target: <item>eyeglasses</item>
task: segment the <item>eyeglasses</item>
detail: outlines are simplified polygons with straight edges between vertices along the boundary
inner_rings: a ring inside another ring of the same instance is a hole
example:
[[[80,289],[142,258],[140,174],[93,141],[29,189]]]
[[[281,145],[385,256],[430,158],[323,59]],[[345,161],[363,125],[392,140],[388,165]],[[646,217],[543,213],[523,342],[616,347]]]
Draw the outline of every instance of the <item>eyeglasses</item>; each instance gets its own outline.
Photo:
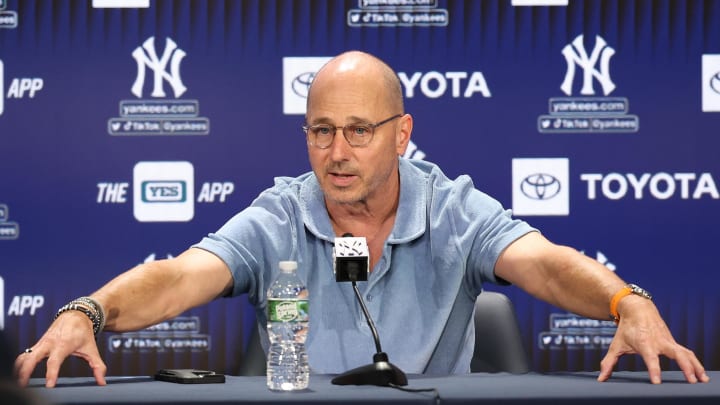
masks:
[[[335,135],[338,129],[342,129],[343,134],[348,143],[353,147],[363,147],[370,143],[373,137],[375,130],[382,125],[402,116],[402,114],[397,114],[391,117],[374,124],[370,123],[361,123],[351,124],[340,127],[329,124],[319,124],[308,126],[303,126],[302,129],[306,134],[309,144],[322,149],[326,149],[332,144]]]

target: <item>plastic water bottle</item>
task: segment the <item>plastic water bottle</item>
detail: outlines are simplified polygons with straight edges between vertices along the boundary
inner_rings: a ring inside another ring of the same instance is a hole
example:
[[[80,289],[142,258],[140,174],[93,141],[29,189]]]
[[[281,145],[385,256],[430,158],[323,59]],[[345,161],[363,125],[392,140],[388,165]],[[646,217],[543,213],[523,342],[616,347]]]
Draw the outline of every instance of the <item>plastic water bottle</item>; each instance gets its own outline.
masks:
[[[296,274],[297,263],[293,261],[281,261],[279,265],[280,271],[267,293],[268,302],[267,309],[267,327],[270,343],[267,360],[267,385],[269,389],[286,391],[301,390],[308,387],[309,379],[309,366],[305,343],[308,330],[309,313],[308,292],[304,284]]]

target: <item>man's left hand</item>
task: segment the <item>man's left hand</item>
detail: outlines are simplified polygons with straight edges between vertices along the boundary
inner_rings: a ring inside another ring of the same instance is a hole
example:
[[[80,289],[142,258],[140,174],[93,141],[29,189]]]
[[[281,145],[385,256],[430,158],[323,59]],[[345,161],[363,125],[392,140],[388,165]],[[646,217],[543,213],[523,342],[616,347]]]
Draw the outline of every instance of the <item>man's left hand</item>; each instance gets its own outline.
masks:
[[[623,309],[615,336],[601,364],[598,381],[606,381],[611,377],[613,369],[622,355],[629,354],[639,354],[643,359],[647,367],[650,380],[653,384],[661,384],[661,370],[659,358],[662,355],[675,360],[689,383],[706,382],[710,380],[703,366],[694,353],[687,348],[678,344],[674,339],[654,304],[650,301],[636,296],[628,296],[622,300]]]

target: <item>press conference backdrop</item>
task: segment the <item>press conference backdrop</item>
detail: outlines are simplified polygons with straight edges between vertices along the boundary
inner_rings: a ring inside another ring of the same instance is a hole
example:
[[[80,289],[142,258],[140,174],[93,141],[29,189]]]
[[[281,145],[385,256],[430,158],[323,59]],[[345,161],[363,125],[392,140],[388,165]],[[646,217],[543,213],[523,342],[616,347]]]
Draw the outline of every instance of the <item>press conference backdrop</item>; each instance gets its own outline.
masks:
[[[397,70],[415,126],[407,157],[437,162],[451,178],[468,173],[477,185],[555,241],[578,249],[626,279],[650,290],[676,338],[693,349],[708,368],[720,368],[720,299],[717,294],[720,229],[720,1],[522,1],[498,0],[196,1],[168,0],[102,1],[0,0],[0,327],[19,349],[35,342],[50,323],[57,308],[70,299],[90,293],[121,272],[140,263],[177,255],[250,203],[278,175],[296,175],[309,170],[302,130],[307,90],[315,72],[331,56],[353,48],[374,53]],[[220,300],[134,334],[103,332],[97,342],[111,374],[150,374],[160,367],[205,368],[228,373],[237,372],[254,318],[253,308],[244,297]],[[596,370],[614,334],[613,322],[586,319],[539,302],[518,289],[487,286],[508,294],[515,304],[532,367],[535,371]],[[64,365],[64,375],[89,375],[85,365],[77,359]],[[642,360],[631,356],[621,361],[620,369],[643,369]],[[527,3],[560,3],[553,6],[531,6]]]

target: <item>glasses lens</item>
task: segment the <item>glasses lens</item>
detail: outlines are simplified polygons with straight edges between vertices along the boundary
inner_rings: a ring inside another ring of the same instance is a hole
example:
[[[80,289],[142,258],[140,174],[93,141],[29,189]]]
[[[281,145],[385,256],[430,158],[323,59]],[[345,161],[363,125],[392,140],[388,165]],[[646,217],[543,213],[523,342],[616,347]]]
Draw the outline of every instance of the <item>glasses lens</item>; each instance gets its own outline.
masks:
[[[369,143],[372,138],[373,132],[373,127],[367,124],[357,124],[353,125],[348,125],[343,128],[343,130],[345,137],[352,146],[363,146]]]
[[[310,138],[310,142],[314,145],[321,148],[325,148],[331,144],[335,133],[335,127],[325,124],[320,124],[309,127],[308,134]]]

